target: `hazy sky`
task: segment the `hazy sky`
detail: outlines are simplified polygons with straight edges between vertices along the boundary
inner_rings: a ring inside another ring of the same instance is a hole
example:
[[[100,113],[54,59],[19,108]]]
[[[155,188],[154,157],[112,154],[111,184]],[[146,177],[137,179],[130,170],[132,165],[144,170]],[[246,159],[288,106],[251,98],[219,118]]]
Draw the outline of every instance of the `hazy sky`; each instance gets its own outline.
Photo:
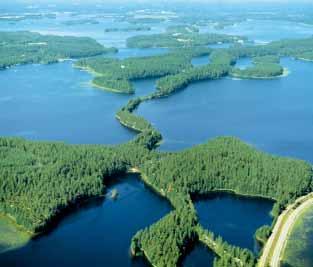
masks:
[[[165,3],[174,2],[184,2],[189,3],[198,2],[210,4],[220,3],[227,4],[227,3],[231,4],[238,3],[236,4],[258,3],[282,3],[286,4],[291,3],[289,4],[304,3],[313,3],[313,0],[156,0],[131,0],[133,1],[127,0],[16,0],[17,2],[28,3],[36,4],[37,3],[51,3],[49,4],[58,3],[71,3],[75,2],[82,3],[118,3],[116,2],[125,3],[134,3],[138,2],[140,3],[145,2],[149,3],[154,2],[167,2]]]

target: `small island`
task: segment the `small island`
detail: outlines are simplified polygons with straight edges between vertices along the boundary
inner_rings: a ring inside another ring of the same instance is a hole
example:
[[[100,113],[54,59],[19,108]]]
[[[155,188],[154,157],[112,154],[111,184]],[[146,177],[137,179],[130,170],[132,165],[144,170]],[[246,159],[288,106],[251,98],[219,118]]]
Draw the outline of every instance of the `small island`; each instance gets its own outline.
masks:
[[[201,34],[196,31],[194,27],[185,27],[179,28],[170,28],[168,32],[164,33],[148,35],[140,35],[128,38],[127,41],[127,47],[132,48],[141,48],[164,47],[166,48],[169,47],[171,48],[178,47],[206,46],[210,44],[229,43],[243,42],[246,38],[242,36],[230,35],[223,34],[205,33]]]
[[[0,32],[0,37],[1,41],[0,48],[0,69],[4,69],[19,64],[24,64],[39,63],[44,64],[55,63],[61,60],[79,58],[99,55],[117,51],[113,48],[106,48],[91,38],[85,37],[58,36],[50,35],[43,35],[36,33],[25,31],[19,31],[17,32]]]
[[[117,190],[118,189],[113,189],[111,192],[110,197],[112,200],[116,200],[117,199],[119,194]]]
[[[130,27],[119,28],[117,27],[107,28],[104,30],[106,33],[115,32],[132,32],[147,31],[151,31],[151,27],[147,26],[128,26]]]

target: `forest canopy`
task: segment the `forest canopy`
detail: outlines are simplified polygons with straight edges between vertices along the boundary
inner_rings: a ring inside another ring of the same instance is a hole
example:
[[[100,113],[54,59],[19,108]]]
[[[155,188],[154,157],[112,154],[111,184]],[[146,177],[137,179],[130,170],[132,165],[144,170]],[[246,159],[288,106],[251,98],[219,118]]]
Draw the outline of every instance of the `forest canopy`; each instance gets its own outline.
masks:
[[[93,56],[116,51],[114,48],[105,48],[100,44],[91,38],[85,37],[60,36],[48,35],[42,35],[38,33],[23,31],[16,32],[0,32],[0,69],[6,68],[18,64],[41,63],[45,64],[52,63],[65,59],[77,58]]]

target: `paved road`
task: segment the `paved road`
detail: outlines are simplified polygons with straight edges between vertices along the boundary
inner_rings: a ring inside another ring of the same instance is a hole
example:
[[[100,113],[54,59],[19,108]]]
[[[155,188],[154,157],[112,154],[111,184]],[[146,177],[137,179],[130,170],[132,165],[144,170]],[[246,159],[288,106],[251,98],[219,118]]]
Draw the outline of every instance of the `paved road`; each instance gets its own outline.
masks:
[[[302,197],[293,204],[288,206],[286,210],[280,215],[276,223],[272,233],[265,246],[261,257],[258,264],[258,267],[267,267],[266,263],[269,262],[271,267],[279,267],[281,258],[290,232],[294,224],[300,215],[305,209],[313,204],[313,195],[309,194],[308,196]],[[298,207],[294,209],[296,203],[300,203],[298,202],[302,203]],[[272,251],[272,257],[269,256]]]

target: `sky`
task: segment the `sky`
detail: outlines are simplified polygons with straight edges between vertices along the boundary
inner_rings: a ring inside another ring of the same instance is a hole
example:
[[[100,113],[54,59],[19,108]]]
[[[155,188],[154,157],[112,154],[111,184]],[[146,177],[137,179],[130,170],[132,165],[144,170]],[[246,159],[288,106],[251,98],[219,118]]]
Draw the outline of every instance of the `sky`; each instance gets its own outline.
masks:
[[[286,4],[307,3],[313,3],[313,0],[156,0],[158,1],[154,0],[152,2],[162,2],[162,1],[167,3],[172,2],[177,2],[194,3],[196,2],[210,4],[215,4],[219,3],[228,4],[241,4],[264,3],[282,3]],[[14,0],[17,2],[34,4],[43,3],[53,4],[56,3],[73,3],[77,2],[86,4],[89,3],[100,3],[104,4],[109,3],[135,3],[137,2],[142,3],[146,2],[148,3],[152,1],[150,0],[131,0],[133,1],[127,0]],[[6,1],[4,0],[0,0],[1,1]]]

